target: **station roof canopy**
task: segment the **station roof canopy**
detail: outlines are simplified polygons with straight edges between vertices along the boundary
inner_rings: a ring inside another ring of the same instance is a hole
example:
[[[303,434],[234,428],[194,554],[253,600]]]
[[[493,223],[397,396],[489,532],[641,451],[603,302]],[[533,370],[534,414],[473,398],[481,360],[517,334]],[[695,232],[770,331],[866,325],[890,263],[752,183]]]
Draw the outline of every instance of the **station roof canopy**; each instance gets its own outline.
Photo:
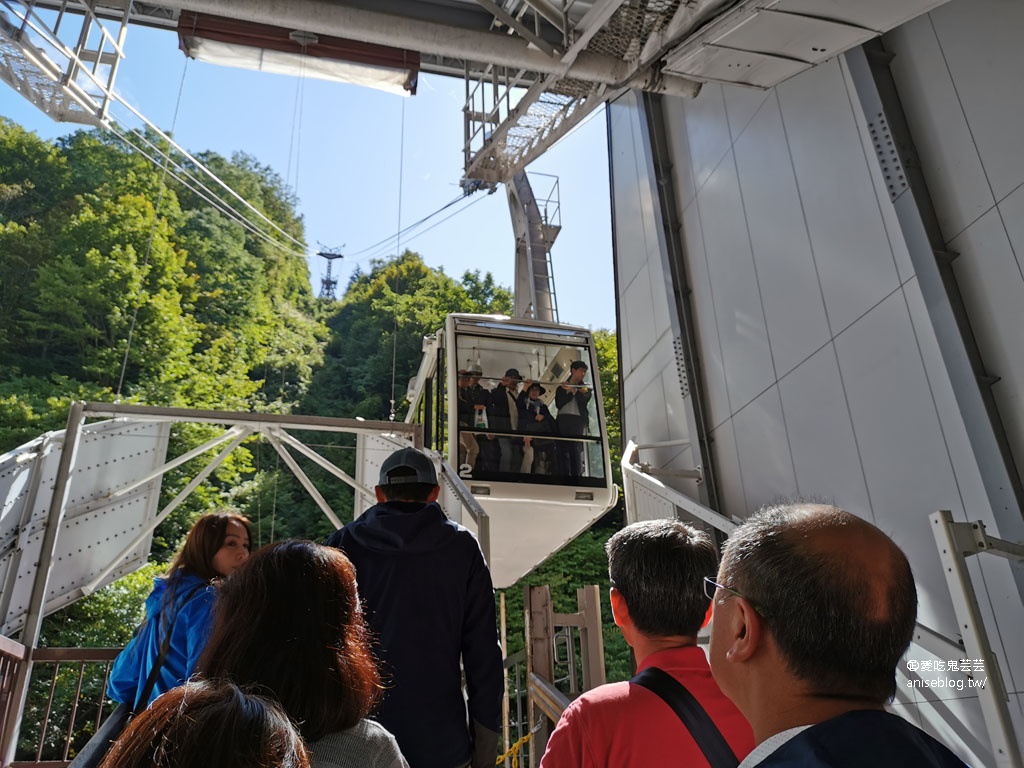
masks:
[[[100,18],[123,19],[127,10],[129,22],[178,29],[184,51],[211,58],[225,42],[188,34],[197,19],[244,36],[257,28],[279,42],[269,48],[283,61],[298,50],[322,63],[332,58],[320,49],[326,40],[345,50],[354,71],[388,78],[387,87],[409,94],[414,92],[417,71],[466,78],[464,159],[466,179],[491,184],[508,180],[601,104],[629,88],[687,97],[695,96],[704,82],[722,82],[766,89],[941,4],[947,0],[561,0],[164,0],[154,3],[119,0],[21,0],[26,8],[75,11]],[[17,18],[0,18],[0,76],[13,84],[11,63],[5,57],[19,26]],[[253,64],[254,57],[235,50],[226,59],[239,66],[287,67],[286,63]],[[367,55],[391,51],[398,60],[382,66],[365,62]],[[5,7],[17,9],[19,1],[12,0]]]

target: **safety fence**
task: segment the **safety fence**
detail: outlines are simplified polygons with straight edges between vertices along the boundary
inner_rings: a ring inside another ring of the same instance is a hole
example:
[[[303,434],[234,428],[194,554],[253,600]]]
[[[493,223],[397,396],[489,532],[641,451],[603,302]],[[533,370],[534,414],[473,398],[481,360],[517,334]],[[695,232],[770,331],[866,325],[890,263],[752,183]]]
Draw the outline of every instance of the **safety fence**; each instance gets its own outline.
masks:
[[[32,652],[33,671],[13,762],[9,763],[9,768],[35,767],[62,768],[91,737],[112,707],[104,694],[110,667],[120,648],[39,648]]]
[[[505,659],[506,689],[501,753],[495,763],[506,768],[537,766],[549,733],[564,708],[579,693],[605,681],[598,588],[594,585],[577,590],[578,612],[566,614],[554,612],[548,586],[526,587],[527,632],[525,648]],[[65,768],[108,715],[114,704],[104,696],[111,666],[120,648],[39,648],[32,652],[33,669],[13,761],[3,768]],[[22,645],[0,636],[0,712],[11,706],[11,687],[19,667],[27,661],[29,653]],[[11,728],[0,734],[6,754],[11,754],[9,740],[15,737]]]

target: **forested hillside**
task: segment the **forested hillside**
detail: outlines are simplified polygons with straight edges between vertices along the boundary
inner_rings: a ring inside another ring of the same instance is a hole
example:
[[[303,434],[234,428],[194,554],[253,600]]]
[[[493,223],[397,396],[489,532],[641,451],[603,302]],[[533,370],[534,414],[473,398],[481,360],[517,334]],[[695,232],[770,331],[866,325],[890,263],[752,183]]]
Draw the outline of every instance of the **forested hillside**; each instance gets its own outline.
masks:
[[[421,335],[437,329],[450,311],[508,311],[511,297],[490,275],[466,274],[461,283],[429,268],[411,251],[392,261],[376,261],[352,279],[341,303],[314,299],[304,255],[257,237],[114,138],[86,130],[49,144],[0,117],[0,452],[49,430],[62,428],[72,399],[126,400],[145,404],[246,411],[296,412],[343,417],[388,418],[393,380],[401,394],[418,364]],[[226,503],[269,521],[260,539],[293,535],[321,538],[332,528],[267,447],[250,443],[240,450],[158,532],[153,553],[164,561],[198,511]],[[241,153],[228,160],[206,152],[199,157],[283,231],[301,242],[304,230],[290,192],[273,171]],[[179,453],[209,437],[209,428],[193,426],[176,429],[172,449]],[[193,468],[187,466],[164,481],[165,502],[179,492]],[[351,511],[350,492],[340,485],[334,508]]]
[[[370,263],[353,275],[340,302],[314,299],[303,255],[260,239],[110,136],[87,130],[50,143],[0,117],[0,453],[64,424],[72,400],[122,400],[153,405],[387,419],[393,407],[402,420],[406,385],[418,368],[422,335],[438,330],[448,312],[510,312],[511,294],[488,274],[467,273],[458,280],[430,268],[414,252]],[[165,564],[193,519],[208,508],[228,505],[244,511],[258,525],[260,542],[293,535],[320,539],[333,529],[270,448],[252,441],[245,444],[159,528],[154,539],[153,561]],[[99,645],[124,643],[148,587],[151,570],[76,604],[46,621],[46,642],[51,645]],[[302,242],[303,226],[291,193],[274,171],[242,153],[227,159],[205,152],[200,158],[281,229]],[[561,611],[570,609],[576,586],[602,577],[604,530],[580,537],[550,570],[565,588],[552,591]],[[613,440],[618,441],[617,360],[614,334],[598,332],[600,372]],[[342,517],[352,517],[349,487],[312,467],[309,473]],[[319,436],[318,450],[350,471],[354,458],[351,440]],[[210,427],[181,426],[173,433],[171,450],[178,454],[210,437]],[[162,504],[174,497],[198,469],[194,462],[165,477]]]

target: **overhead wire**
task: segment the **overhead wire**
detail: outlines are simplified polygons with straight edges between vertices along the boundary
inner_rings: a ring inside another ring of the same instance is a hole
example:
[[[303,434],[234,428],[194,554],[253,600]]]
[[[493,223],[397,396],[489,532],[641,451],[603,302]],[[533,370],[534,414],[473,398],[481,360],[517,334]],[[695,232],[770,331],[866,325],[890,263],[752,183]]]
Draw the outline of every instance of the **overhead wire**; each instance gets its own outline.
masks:
[[[405,99],[401,103],[400,138],[399,165],[399,178],[397,222],[399,234],[396,243],[396,255],[400,255],[403,181],[404,177],[404,142],[405,120]],[[392,352],[392,374],[389,419],[394,422],[396,414],[396,381],[397,359],[398,316],[396,303],[393,319]],[[395,280],[395,293],[397,296],[399,289],[399,276],[396,271]]]
[[[307,48],[307,42],[304,36],[301,40],[302,55],[300,59],[300,69],[297,79],[293,110],[292,125],[287,164],[286,179],[291,180],[293,150],[295,155],[295,174],[293,186],[294,193],[298,196],[298,189],[301,143],[301,125],[304,102],[306,56]]]
[[[393,234],[360,250],[350,253],[349,257],[356,257],[385,245],[389,246],[394,241],[399,240],[404,235],[408,233],[416,227],[424,223],[453,205],[461,201],[466,199],[466,195],[461,194],[456,197],[433,212]]]
[[[159,190],[153,213],[153,220],[150,230],[142,266],[142,271],[147,272],[156,230],[166,188],[167,165],[162,163],[162,170],[159,183]],[[120,401],[127,370],[132,345],[140,307],[143,302],[137,301],[134,306],[126,340],[125,352],[123,357],[115,396],[116,401]],[[172,119],[172,132],[178,116],[188,65],[187,57],[183,69]]]
[[[121,129],[116,122],[110,121],[104,127],[156,166],[166,169],[165,161],[169,163],[180,172],[169,170],[165,172],[201,199],[263,241],[298,257],[305,258],[305,253],[291,249],[263,230],[257,224],[233,207],[213,190],[207,186],[184,166],[158,145],[149,140],[145,134],[134,129]],[[136,137],[153,149],[152,153],[133,141],[131,137]],[[159,155],[161,159],[157,159],[154,155]]]
[[[428,232],[471,207],[486,198],[478,196],[462,207],[454,211],[447,216],[440,220],[435,222],[428,227],[407,237],[406,242],[414,239]],[[377,258],[387,254],[390,249],[385,247],[369,255],[367,258]],[[436,215],[439,211],[430,216]],[[468,199],[463,196],[463,200]]]
[[[166,142],[198,171],[207,176],[224,190],[228,195],[236,200],[286,240],[304,250],[306,245],[283,229],[238,193],[218,176],[201,161],[182,147],[170,136],[161,130],[119,95],[115,92],[111,96],[115,100]],[[102,124],[107,127],[110,120],[105,120]]]
[[[434,211],[394,233],[366,247],[348,254],[349,261],[363,261],[359,257],[368,254],[365,260],[376,258],[389,254],[392,250],[392,244],[397,245],[404,236],[406,242],[422,235],[479,202],[484,197],[478,195],[474,197],[466,204],[448,216],[434,223],[425,229],[414,233],[416,229],[458,203],[470,199],[471,195],[461,194]],[[571,128],[560,141],[565,139],[577,132],[595,118],[602,113],[601,109],[596,109],[579,123]]]

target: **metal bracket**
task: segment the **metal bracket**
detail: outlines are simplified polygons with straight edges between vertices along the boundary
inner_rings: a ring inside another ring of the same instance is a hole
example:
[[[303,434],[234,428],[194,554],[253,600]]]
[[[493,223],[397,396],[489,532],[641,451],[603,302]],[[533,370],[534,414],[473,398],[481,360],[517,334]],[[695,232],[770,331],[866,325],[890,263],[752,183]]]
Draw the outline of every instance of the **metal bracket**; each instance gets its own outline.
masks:
[[[1024,766],[1012,719],[1007,705],[1008,695],[997,657],[992,649],[965,557],[987,551],[1015,560],[1024,560],[1024,546],[986,536],[984,523],[980,521],[969,523],[954,523],[950,510],[941,510],[929,516],[965,650],[970,658],[983,660],[988,679],[986,686],[977,690],[996,765],[1018,768]]]

